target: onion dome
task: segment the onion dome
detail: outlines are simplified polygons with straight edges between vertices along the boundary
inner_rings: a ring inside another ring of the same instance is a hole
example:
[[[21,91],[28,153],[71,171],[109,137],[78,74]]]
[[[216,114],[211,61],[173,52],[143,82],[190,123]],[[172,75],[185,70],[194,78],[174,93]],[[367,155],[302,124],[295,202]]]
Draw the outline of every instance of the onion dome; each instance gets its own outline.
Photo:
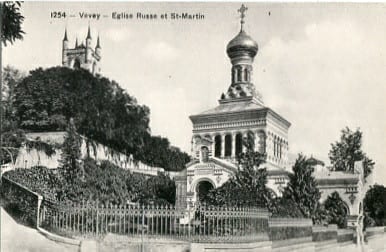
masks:
[[[258,49],[258,45],[256,41],[255,41],[248,35],[246,33],[242,28],[240,32],[240,33],[228,43],[227,48],[227,53],[230,58],[232,58],[243,55],[252,57],[253,58],[257,53]]]

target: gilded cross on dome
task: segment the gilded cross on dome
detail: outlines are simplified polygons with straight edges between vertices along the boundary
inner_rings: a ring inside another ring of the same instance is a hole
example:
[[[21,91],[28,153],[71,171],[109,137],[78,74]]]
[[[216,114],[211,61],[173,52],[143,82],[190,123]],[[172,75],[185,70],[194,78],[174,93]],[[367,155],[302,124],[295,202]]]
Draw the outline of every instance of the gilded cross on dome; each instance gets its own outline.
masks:
[[[248,9],[243,3],[241,7],[240,8],[239,10],[238,8],[238,12],[240,12],[240,14],[241,22],[240,20],[241,26],[241,31],[243,31],[243,27],[244,23],[245,13]]]

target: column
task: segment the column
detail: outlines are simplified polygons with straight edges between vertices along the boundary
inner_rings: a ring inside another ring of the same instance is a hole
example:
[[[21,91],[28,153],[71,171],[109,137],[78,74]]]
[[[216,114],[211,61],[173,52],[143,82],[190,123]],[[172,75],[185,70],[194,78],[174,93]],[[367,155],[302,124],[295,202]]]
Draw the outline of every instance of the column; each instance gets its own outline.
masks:
[[[221,134],[221,158],[224,158],[225,156],[225,133]]]
[[[214,157],[215,155],[215,135],[211,135],[212,145],[211,153],[211,157]]]
[[[260,137],[259,132],[255,132],[254,135],[254,151],[257,152],[260,150],[260,143],[259,145],[260,141]]]
[[[236,159],[236,133],[234,132],[230,133],[232,134],[232,156],[231,154],[232,158]]]
[[[244,144],[244,140],[245,141],[247,136],[247,132],[242,132],[242,152],[246,152],[246,148]]]

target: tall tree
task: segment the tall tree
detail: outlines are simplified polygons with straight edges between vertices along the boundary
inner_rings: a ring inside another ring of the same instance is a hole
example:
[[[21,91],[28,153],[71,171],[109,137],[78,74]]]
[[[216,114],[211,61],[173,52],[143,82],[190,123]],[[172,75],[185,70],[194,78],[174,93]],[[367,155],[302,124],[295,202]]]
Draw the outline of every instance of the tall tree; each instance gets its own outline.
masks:
[[[84,176],[84,173],[82,165],[82,155],[81,150],[82,140],[76,131],[76,129],[73,120],[70,120],[69,124],[62,148],[61,160],[60,161],[61,164],[60,171],[66,183],[72,185],[76,183],[76,181]]]
[[[362,132],[358,129],[354,132],[347,127],[341,131],[340,141],[331,144],[331,149],[329,153],[329,157],[331,162],[333,166],[333,169],[337,171],[354,172],[354,165],[356,161],[363,161],[364,174],[365,178],[371,173],[373,169],[375,164],[361,149],[362,145]]]
[[[367,214],[374,220],[376,225],[378,226],[382,226],[386,225],[386,187],[382,185],[378,185],[376,184],[370,188],[367,192],[364,199],[364,209]]]
[[[316,223],[318,216],[319,201],[321,194],[317,187],[317,184],[313,174],[314,169],[312,164],[308,160],[305,156],[299,154],[299,155],[293,167],[293,173],[289,175],[289,181],[283,193],[283,198],[290,200],[294,203],[303,215],[303,216],[307,218],[312,218]]]
[[[21,25],[24,19],[24,18],[20,13],[20,6],[21,6],[20,2],[13,2],[8,1],[4,2],[0,2],[0,63],[0,104],[3,100],[2,96],[3,92],[2,82],[3,84],[2,69],[2,49],[3,43],[6,47],[8,41],[11,45],[15,40],[23,38],[24,31],[22,30]],[[0,157],[2,152],[3,145],[2,141],[3,125],[3,107],[1,103],[0,106]],[[0,166],[2,163],[0,159]]]

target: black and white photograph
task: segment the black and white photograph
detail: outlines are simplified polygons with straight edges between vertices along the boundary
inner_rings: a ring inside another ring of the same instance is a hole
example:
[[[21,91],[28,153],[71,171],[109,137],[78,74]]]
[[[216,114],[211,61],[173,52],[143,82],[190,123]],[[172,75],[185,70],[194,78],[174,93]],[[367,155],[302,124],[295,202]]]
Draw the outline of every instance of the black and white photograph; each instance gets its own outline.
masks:
[[[1,252],[33,252],[37,251],[92,252],[126,251],[131,252],[312,252],[335,251],[386,252],[386,3],[322,2],[187,2],[0,1],[0,162]]]

